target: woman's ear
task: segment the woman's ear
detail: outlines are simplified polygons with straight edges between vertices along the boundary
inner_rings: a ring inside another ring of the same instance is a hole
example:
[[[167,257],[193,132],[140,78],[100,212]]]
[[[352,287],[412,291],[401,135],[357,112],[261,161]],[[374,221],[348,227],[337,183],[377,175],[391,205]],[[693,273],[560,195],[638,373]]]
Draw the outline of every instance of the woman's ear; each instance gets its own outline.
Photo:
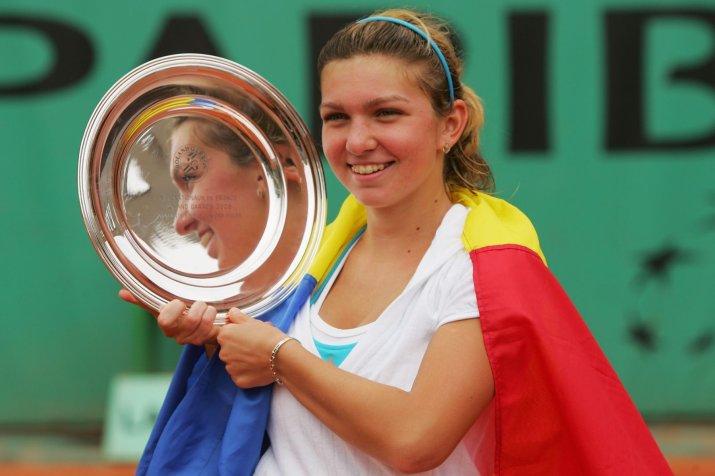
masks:
[[[454,102],[451,112],[444,118],[442,136],[442,144],[448,144],[450,148],[456,143],[458,142],[467,124],[468,118],[468,109],[466,103],[460,99],[454,100]]]
[[[262,201],[264,200],[267,194],[267,187],[264,180],[263,176],[259,175],[257,178],[257,182],[256,195],[259,200]]]

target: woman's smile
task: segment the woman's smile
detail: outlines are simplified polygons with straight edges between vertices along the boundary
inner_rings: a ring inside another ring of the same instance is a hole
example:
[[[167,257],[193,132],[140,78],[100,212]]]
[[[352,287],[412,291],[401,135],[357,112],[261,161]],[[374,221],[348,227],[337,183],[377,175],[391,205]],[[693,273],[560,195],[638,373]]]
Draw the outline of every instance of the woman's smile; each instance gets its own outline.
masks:
[[[380,55],[369,55],[334,61],[325,67],[321,76],[322,101],[320,111],[323,122],[323,150],[338,180],[365,206],[378,208],[389,207],[410,202],[425,203],[444,191],[442,176],[443,164],[442,141],[443,120],[436,115],[429,99],[414,79],[421,71],[419,67]]]
[[[392,162],[376,164],[360,164],[348,165],[354,174],[366,176],[367,175],[373,175],[386,169],[394,164],[394,161]]]
[[[201,233],[200,234],[200,242],[202,246],[208,250],[209,249],[209,245],[211,241],[214,236],[214,232],[210,229],[209,229]],[[211,254],[210,251],[209,254]]]

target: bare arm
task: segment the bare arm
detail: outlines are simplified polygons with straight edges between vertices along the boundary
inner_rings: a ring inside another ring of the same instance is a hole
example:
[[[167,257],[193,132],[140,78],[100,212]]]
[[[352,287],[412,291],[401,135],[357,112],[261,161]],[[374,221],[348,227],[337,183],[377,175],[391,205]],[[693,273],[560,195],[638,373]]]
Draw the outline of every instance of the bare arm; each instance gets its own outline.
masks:
[[[494,389],[491,371],[484,346],[479,322],[476,318],[443,325],[434,335],[426,353],[411,391],[407,392],[394,387],[377,383],[339,369],[315,356],[293,341],[286,343],[279,352],[277,361],[281,379],[297,400],[337,434],[350,443],[387,464],[403,472],[418,472],[436,467],[446,459],[492,398]],[[221,330],[218,340],[222,347],[220,356],[227,364],[227,369],[239,386],[247,387],[269,383],[273,378],[267,363],[272,347],[283,336],[280,332],[248,317],[240,317],[238,325],[230,325]]]

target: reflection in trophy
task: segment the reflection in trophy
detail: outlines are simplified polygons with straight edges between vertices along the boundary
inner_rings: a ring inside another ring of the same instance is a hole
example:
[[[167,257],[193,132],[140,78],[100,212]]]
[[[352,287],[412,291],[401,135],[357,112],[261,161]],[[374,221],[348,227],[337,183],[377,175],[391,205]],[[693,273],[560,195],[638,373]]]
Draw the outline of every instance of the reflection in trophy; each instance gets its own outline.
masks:
[[[200,119],[182,118],[177,121],[171,136],[171,159],[169,168],[173,183],[179,192],[179,201],[174,222],[174,229],[181,236],[194,234],[211,258],[217,260],[219,269],[225,269],[239,264],[247,258],[256,247],[266,223],[267,211],[265,180],[258,164],[242,142],[225,126]]]
[[[181,118],[176,120],[171,134],[170,175],[179,195],[179,201],[174,222],[174,230],[181,236],[194,234],[209,256],[217,261],[218,269],[226,269],[242,263],[255,249],[266,225],[268,207],[265,177],[259,164],[242,141],[224,125],[198,118]],[[284,139],[276,134],[272,137],[273,145],[283,166],[283,171],[286,181],[289,206],[287,213],[285,239],[292,243],[287,249],[289,255],[295,252],[296,238],[302,235],[305,217],[303,203],[305,193],[301,191],[302,179]]]
[[[127,215],[132,221],[132,229],[152,251],[181,271],[194,275],[209,274],[230,269],[243,263],[255,250],[266,228],[269,208],[267,181],[259,160],[239,132],[214,119],[198,116],[176,116],[159,121],[148,129],[130,152],[125,195]],[[281,163],[288,197],[288,207],[279,252],[270,259],[277,272],[288,265],[285,261],[295,255],[305,228],[306,211],[304,204],[306,192],[302,187],[302,171],[297,167],[286,139],[278,128],[247,104],[241,104],[241,110],[266,134]],[[273,276],[269,266],[263,272],[242,283],[242,290],[262,285]],[[193,94],[209,92],[192,87],[182,87],[180,92]],[[212,97],[228,97],[228,93],[212,92]]]
[[[271,85],[251,71],[224,59],[203,55],[186,54],[156,59],[134,70],[115,84],[100,102],[87,127],[80,152],[79,177],[80,202],[87,230],[100,257],[122,285],[153,310],[174,298],[189,302],[201,299],[219,308],[218,322],[229,308],[236,305],[249,313],[260,314],[281,302],[298,284],[318,246],[325,219],[325,190],[319,156],[302,121],[285,99]]]

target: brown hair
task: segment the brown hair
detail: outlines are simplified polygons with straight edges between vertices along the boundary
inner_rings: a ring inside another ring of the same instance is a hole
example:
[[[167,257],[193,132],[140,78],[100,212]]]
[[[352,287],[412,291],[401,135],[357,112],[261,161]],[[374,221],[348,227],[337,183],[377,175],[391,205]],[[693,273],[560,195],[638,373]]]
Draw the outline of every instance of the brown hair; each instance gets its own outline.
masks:
[[[389,17],[409,22],[422,30],[438,45],[448,64],[451,72],[455,98],[463,100],[468,107],[468,121],[462,135],[445,157],[443,180],[447,191],[451,193],[460,188],[490,192],[494,189],[494,179],[490,168],[479,152],[479,133],[484,121],[484,116],[481,100],[472,89],[462,83],[463,61],[455,45],[455,34],[443,20],[427,14],[404,9],[389,9],[371,15]],[[318,58],[317,65],[319,76],[328,63],[361,55],[380,54],[400,59],[406,63],[425,65],[417,79],[420,86],[430,98],[435,113],[442,117],[448,115],[452,110],[446,73],[437,55],[426,40],[406,27],[385,21],[370,22],[349,24],[333,36],[322,49]]]
[[[236,165],[242,166],[254,163],[254,158],[248,145],[229,127],[215,120],[200,116],[179,116],[174,119],[173,127],[177,127],[189,120],[194,126],[194,133],[204,142],[212,147],[225,151]],[[286,138],[283,132],[275,122],[265,112],[250,101],[234,92],[226,89],[206,88],[190,85],[182,85],[175,88],[175,94],[179,94],[195,96],[205,96],[218,99],[227,103],[240,111],[257,125],[271,142],[275,144],[286,142]]]

